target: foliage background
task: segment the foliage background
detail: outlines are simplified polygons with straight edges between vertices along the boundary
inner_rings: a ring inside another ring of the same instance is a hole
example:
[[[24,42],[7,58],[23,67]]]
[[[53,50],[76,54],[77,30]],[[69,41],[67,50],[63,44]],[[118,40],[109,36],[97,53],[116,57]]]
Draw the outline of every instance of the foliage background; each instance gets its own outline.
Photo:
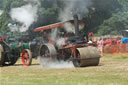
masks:
[[[97,35],[104,35],[111,34],[115,35],[116,34],[121,30],[123,30],[128,29],[128,0],[91,0],[92,3],[93,4],[88,7],[88,13],[84,13],[84,10],[83,13],[82,19],[86,24],[85,29],[82,31],[87,32],[93,32]],[[33,29],[37,27],[46,25],[54,23],[59,22],[58,16],[59,18],[59,13],[64,10],[65,5],[63,1],[64,0],[39,0],[40,2],[40,7],[38,10],[38,17],[37,21],[32,24],[29,29]],[[24,1],[25,0],[0,0],[0,10],[4,10],[3,11],[2,15],[0,15],[0,33],[10,32],[8,31],[10,31],[8,27],[8,23],[12,21],[9,14],[10,10],[13,8],[19,7],[26,4]],[[95,8],[95,10],[92,10],[92,8]]]

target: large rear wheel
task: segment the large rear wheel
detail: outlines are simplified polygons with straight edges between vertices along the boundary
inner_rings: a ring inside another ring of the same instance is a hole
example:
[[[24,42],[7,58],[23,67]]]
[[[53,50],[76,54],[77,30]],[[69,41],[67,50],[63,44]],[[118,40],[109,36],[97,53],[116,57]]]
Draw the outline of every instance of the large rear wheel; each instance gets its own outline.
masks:
[[[40,65],[44,67],[47,67],[50,62],[54,62],[55,59],[56,61],[56,51],[55,47],[51,44],[45,44],[41,46],[40,51]]]
[[[42,45],[40,49],[40,56],[42,57],[49,58],[50,57],[55,58],[56,52],[56,51],[55,47],[51,44],[44,44],[46,45]]]
[[[22,63],[25,65],[23,66],[27,66],[31,65],[32,61],[32,54],[30,50],[29,49],[25,49],[24,51],[23,49],[22,56]]]

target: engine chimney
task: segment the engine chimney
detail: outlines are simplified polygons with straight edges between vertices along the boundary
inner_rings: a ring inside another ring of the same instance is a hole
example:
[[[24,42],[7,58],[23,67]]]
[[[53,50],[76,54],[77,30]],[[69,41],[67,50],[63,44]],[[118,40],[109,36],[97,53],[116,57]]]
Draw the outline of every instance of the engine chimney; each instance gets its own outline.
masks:
[[[74,17],[74,21],[75,31],[75,36],[78,37],[79,35],[79,28],[78,21],[78,17],[76,13],[73,17]]]

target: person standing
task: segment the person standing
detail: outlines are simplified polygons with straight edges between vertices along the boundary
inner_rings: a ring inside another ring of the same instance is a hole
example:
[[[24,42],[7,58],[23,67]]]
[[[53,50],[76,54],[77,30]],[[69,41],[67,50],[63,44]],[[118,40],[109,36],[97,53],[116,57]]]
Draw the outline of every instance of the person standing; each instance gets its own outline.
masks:
[[[103,56],[103,41],[101,37],[97,42],[98,48],[99,53],[100,51],[101,56]]]

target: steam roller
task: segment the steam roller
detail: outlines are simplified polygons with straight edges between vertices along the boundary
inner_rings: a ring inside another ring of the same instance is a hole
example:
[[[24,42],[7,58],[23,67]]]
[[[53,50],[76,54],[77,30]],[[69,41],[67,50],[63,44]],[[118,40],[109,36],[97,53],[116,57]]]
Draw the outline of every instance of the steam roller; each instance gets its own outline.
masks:
[[[55,60],[55,59],[59,61],[61,60],[66,61],[70,61],[68,60],[72,61],[73,65],[76,67],[94,66],[97,66],[99,64],[100,58],[101,57],[96,47],[98,45],[94,42],[93,38],[94,39],[93,33],[91,31],[89,34],[84,32],[83,33],[79,33],[81,32],[80,27],[80,25],[77,14],[74,15],[73,25],[74,29],[74,33],[70,33],[72,34],[66,32],[62,33],[61,34],[62,29],[60,32],[58,36],[61,36],[62,39],[63,37],[63,41],[61,41],[61,44],[60,42],[58,47],[58,43],[56,39],[58,39],[61,37],[58,37],[54,39],[53,43],[51,42],[43,43],[41,47],[40,48],[40,59],[47,58],[49,58],[51,60]],[[53,24],[46,26],[40,27],[34,30],[35,32],[49,30],[61,27],[65,27],[63,25],[68,22],[62,22],[64,23],[59,23]],[[92,42],[90,44],[89,42],[91,38]],[[52,41],[52,37],[51,37],[47,38],[49,39],[51,38]]]

